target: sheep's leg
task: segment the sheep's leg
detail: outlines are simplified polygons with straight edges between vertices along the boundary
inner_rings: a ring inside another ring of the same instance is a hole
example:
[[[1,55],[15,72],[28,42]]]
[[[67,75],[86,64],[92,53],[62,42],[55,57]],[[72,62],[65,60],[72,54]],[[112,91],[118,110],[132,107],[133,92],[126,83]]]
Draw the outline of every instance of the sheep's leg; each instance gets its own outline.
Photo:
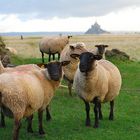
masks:
[[[55,60],[55,54],[51,54],[53,55],[53,60]]]
[[[21,123],[20,119],[15,118],[14,121],[14,129],[13,140],[18,140],[19,135],[19,131],[21,124]]]
[[[93,102],[95,104],[94,109],[95,119],[94,128],[98,128],[99,124],[99,105],[100,103],[97,97],[96,96]]]
[[[113,120],[114,119],[114,115],[113,111],[114,107],[114,100],[112,101],[110,101],[110,111],[109,120]]]
[[[46,108],[46,120],[49,121],[51,120],[51,115],[49,111],[49,104]]]
[[[4,128],[5,126],[5,117],[3,112],[2,111],[2,107],[1,110],[1,120],[0,127]]]
[[[49,52],[49,63],[51,60],[51,54]]]
[[[72,91],[71,93],[72,87],[72,83],[68,81],[68,85],[69,95],[72,96]]]
[[[101,109],[101,103],[99,103],[99,119],[102,120],[103,118],[102,112]]]
[[[86,113],[86,123],[85,121],[86,126],[90,126],[90,116],[89,111],[90,113],[90,107],[89,103],[84,100]]]
[[[33,115],[29,116],[27,119],[28,121],[27,132],[32,133],[33,133],[32,124]]]
[[[44,54],[45,53],[41,52],[42,56],[42,63],[44,63]]]
[[[60,58],[60,53],[58,53],[58,61]]]
[[[1,119],[0,127],[5,127],[5,117],[3,112],[2,111],[2,95],[0,91],[0,107]]]
[[[43,123],[42,125],[43,117],[43,110],[39,110],[38,112],[38,116],[39,126],[39,134],[41,135],[45,134],[44,130],[43,129]]]

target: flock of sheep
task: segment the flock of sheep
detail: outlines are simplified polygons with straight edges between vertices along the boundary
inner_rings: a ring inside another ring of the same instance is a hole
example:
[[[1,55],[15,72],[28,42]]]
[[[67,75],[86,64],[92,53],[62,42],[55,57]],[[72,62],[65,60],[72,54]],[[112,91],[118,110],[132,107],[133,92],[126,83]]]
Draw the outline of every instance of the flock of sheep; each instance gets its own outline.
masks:
[[[72,97],[72,84],[78,96],[83,100],[85,104],[86,116],[86,120],[85,122],[86,126],[90,126],[90,103],[94,103],[94,109],[95,119],[94,126],[96,129],[99,125],[99,120],[103,118],[101,107],[101,103],[106,102],[110,102],[110,109],[109,120],[113,120],[114,116],[114,99],[119,93],[121,86],[121,77],[120,73],[118,69],[115,65],[108,61],[103,58],[104,52],[107,45],[96,45],[96,51],[89,51],[84,43],[78,42],[73,44],[69,44],[69,40],[72,36],[61,36],[56,38],[52,37],[47,37],[43,38],[39,44],[39,48],[42,55],[42,62],[44,63],[44,53],[48,53],[50,62],[44,65],[44,68],[40,68],[39,65],[32,64],[16,66],[17,67],[4,67],[0,61],[0,94],[1,126],[5,128],[5,115],[14,118],[13,140],[17,140],[19,136],[19,131],[21,123],[22,118],[26,117],[28,122],[27,129],[28,132],[33,133],[32,125],[33,113],[38,111],[39,127],[39,134],[45,134],[42,121],[43,117],[43,112],[46,108],[47,112],[47,119],[51,119],[50,113],[48,107],[54,95],[55,90],[60,86],[62,78],[65,80],[67,80],[69,93]],[[58,54],[59,61],[55,61],[55,54]],[[51,61],[51,55],[53,55],[53,61]]]

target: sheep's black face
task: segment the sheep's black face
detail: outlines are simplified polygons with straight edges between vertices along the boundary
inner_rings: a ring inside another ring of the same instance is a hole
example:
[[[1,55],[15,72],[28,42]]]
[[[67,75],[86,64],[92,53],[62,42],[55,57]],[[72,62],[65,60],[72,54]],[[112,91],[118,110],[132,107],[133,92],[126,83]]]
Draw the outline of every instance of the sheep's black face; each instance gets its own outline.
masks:
[[[50,62],[52,63],[48,63],[47,66],[48,72],[50,76],[51,79],[55,81],[59,81],[62,76],[62,70],[61,63],[59,62]]]
[[[62,66],[64,66],[70,63],[70,61],[66,61],[60,62],[54,61],[56,62],[51,62],[45,65],[45,66],[48,70],[49,75],[51,79],[52,80],[56,81],[60,81],[60,80],[62,76]]]
[[[94,61],[94,58],[92,53],[86,52],[87,53],[82,53],[80,56],[80,61],[79,68],[81,72],[87,72],[91,70],[93,61]]]
[[[106,46],[107,47],[109,46],[107,45],[96,45],[95,47],[99,48],[98,49],[99,54],[102,55],[104,54]]]
[[[98,47],[99,54],[102,55],[104,54],[105,48],[104,46],[100,46],[102,47]]]
[[[95,61],[95,60],[99,60],[103,57],[99,55],[93,55],[95,54],[88,52],[84,52],[86,53],[82,53],[80,56],[80,61],[79,68],[81,72],[86,72],[86,73],[92,70],[93,64]]]

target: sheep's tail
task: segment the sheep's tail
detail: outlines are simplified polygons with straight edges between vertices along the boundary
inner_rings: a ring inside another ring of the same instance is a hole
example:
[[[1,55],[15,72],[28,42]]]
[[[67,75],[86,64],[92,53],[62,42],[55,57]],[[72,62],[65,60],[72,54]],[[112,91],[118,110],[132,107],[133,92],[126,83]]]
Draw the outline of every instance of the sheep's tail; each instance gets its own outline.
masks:
[[[0,74],[4,72],[4,67],[1,61],[0,62]]]

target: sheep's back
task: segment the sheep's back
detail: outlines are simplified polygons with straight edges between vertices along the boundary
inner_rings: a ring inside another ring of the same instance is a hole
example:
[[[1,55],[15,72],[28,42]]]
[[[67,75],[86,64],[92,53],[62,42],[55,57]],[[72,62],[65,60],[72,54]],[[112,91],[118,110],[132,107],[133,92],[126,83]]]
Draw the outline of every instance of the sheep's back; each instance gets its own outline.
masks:
[[[30,115],[41,107],[43,103],[44,96],[44,92],[40,83],[38,79],[34,76],[30,74],[22,72],[13,72],[9,73],[4,73],[0,75],[0,91],[4,100],[3,102],[14,112],[18,111],[19,112],[23,112],[25,106],[25,109],[24,116],[28,116]],[[9,102],[6,101],[9,100]],[[12,104],[14,105],[11,105]]]
[[[70,47],[65,47],[61,53],[60,60],[61,61],[69,61],[70,59],[70,63],[67,65],[63,67],[63,71],[66,77],[71,81],[73,81],[76,70],[78,66],[77,67],[79,60],[74,59],[70,57],[71,51],[69,48]]]
[[[119,93],[121,86],[122,81],[121,76],[121,75],[118,68],[112,63],[106,60],[100,60],[98,64],[102,66],[106,71],[106,74],[108,78],[108,93],[107,93],[105,98],[104,101],[110,101],[114,99]]]
[[[52,38],[51,37],[47,38],[43,38],[39,45],[40,51],[41,51],[48,54],[51,53],[58,53],[59,52],[60,53],[66,45],[68,42],[68,38],[64,37],[56,37]]]

